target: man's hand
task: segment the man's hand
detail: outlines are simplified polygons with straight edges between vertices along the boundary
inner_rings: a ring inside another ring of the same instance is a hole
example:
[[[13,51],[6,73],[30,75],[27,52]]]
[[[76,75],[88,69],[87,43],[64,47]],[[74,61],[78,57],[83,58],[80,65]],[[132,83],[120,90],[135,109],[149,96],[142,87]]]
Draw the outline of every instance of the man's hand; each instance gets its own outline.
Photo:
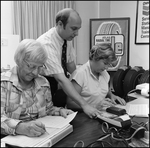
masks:
[[[46,126],[42,123],[37,121],[30,121],[28,122],[20,122],[16,127],[16,134],[29,136],[30,137],[36,137],[40,136],[46,132],[45,127]]]
[[[83,106],[82,107],[85,114],[86,114],[91,118],[96,118],[100,113],[101,112],[97,109],[93,107],[88,104],[87,104]]]

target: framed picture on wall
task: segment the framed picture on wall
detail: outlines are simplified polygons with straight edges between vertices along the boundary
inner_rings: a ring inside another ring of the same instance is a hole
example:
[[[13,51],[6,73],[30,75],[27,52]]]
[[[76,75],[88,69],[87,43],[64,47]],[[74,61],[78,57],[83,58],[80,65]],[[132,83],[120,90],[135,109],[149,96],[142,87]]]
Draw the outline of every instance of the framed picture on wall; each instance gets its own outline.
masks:
[[[149,1],[137,1],[136,19],[135,32],[135,44],[149,44]]]
[[[129,64],[129,43],[130,25],[130,19],[129,17],[125,17],[123,18],[109,18],[95,19],[90,19],[90,48],[94,45],[96,44],[107,43],[111,44],[112,47],[115,52],[116,56],[117,56],[117,60],[116,64],[111,67],[108,68],[108,71],[117,71],[118,68],[125,65],[128,66]]]

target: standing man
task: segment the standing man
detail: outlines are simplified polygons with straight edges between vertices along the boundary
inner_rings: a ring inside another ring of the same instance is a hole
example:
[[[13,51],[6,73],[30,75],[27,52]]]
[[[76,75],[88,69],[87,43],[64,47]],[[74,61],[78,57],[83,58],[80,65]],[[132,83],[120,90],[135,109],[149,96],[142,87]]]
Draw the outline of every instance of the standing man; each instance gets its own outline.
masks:
[[[56,25],[47,32],[40,36],[37,40],[41,42],[44,46],[46,49],[48,53],[48,59],[46,63],[47,70],[44,71],[42,75],[45,75],[49,81],[51,85],[52,94],[54,102],[56,101],[61,102],[61,99],[63,99],[63,96],[57,100],[57,95],[56,90],[57,88],[58,90],[57,83],[58,83],[65,93],[78,104],[79,104],[85,113],[91,118],[97,116],[100,112],[95,108],[89,105],[80,95],[75,89],[74,87],[68,78],[67,72],[72,73],[76,68],[76,66],[74,62],[74,49],[72,43],[73,38],[78,35],[78,31],[81,27],[82,20],[81,19],[78,13],[74,10],[70,8],[65,8],[57,13],[56,18]],[[67,48],[66,55],[66,57],[63,57],[64,58],[62,61],[62,56],[65,53],[61,51],[63,50],[64,46]],[[64,61],[67,62],[65,66],[63,65]]]

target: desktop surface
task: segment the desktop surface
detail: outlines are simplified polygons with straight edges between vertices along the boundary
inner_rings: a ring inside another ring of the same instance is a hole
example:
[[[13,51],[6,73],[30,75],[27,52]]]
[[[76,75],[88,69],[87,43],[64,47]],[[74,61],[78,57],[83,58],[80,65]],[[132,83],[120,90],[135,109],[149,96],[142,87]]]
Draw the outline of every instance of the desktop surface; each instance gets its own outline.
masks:
[[[102,130],[102,122],[98,122],[100,121],[96,119],[90,119],[86,114],[82,112],[78,112],[78,113],[71,123],[73,126],[73,132],[54,145],[52,146],[55,147],[73,147],[77,141],[83,140],[84,144],[85,147],[91,143],[95,141],[104,134]],[[141,102],[145,104],[149,104],[149,99],[145,97],[143,102],[143,96],[137,95],[134,94],[135,99],[129,103],[133,104],[136,103],[136,104],[141,103]],[[133,120],[132,121],[139,124],[142,122],[147,122],[148,120],[148,118],[139,117],[135,117],[131,119]]]
[[[55,147],[73,147],[76,142],[80,140],[82,140],[84,142],[85,146],[86,146],[92,142],[93,142],[99,138],[99,137],[103,135],[103,133],[101,129],[101,125],[99,121],[95,119],[90,119],[86,114],[82,112],[78,112],[78,113],[71,123],[69,123],[73,125],[73,132],[69,135],[64,138],[60,141],[54,145],[52,146]]]

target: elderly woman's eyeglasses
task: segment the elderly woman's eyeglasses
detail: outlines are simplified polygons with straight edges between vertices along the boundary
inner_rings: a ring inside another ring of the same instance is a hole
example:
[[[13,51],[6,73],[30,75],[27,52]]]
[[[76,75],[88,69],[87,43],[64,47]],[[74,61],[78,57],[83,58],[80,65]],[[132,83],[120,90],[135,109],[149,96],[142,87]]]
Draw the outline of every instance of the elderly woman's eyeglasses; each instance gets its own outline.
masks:
[[[44,64],[41,66],[36,66],[31,64],[24,60],[24,62],[25,62],[27,66],[29,71],[34,71],[36,69],[41,70],[46,69],[46,66]]]

